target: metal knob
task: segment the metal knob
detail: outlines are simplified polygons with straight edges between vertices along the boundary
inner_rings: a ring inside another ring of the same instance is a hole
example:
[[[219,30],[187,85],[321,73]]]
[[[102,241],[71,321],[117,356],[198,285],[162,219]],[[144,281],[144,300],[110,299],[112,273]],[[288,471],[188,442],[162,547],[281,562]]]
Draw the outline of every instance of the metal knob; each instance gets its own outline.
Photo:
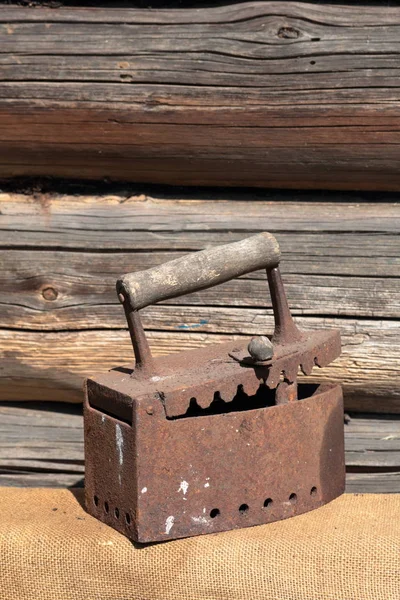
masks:
[[[251,356],[255,361],[260,362],[270,360],[273,356],[273,346],[270,340],[265,336],[256,336],[258,337],[253,337],[248,345],[248,351]]]

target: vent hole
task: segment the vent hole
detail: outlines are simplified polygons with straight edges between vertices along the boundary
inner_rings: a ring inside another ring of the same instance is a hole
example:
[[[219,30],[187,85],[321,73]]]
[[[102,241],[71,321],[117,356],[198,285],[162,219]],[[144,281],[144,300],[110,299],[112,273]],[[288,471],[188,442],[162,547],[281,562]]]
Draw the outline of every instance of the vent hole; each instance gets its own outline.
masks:
[[[220,515],[220,510],[217,508],[215,508],[210,511],[210,517],[214,519],[215,518]]]
[[[115,508],[114,513],[116,518],[119,519],[120,511],[119,513],[119,508]]]
[[[126,513],[125,516],[126,523],[129,525],[131,522],[131,518],[129,513]]]
[[[311,66],[312,65],[315,65],[316,63],[316,61],[312,60],[314,61],[310,61]]]
[[[243,386],[238,386],[237,394],[231,399],[223,400],[217,391],[211,404],[205,408],[200,407],[195,397],[190,398],[189,406],[186,413],[172,417],[166,417],[172,420],[183,418],[223,414],[233,412],[243,411],[275,406],[275,389],[271,390],[264,384],[260,384],[259,388],[254,395],[249,396],[243,390]],[[299,392],[302,390],[300,385]]]
[[[318,37],[311,38],[311,41],[314,42],[319,42],[320,40],[320,38],[319,37]]]
[[[263,503],[264,508],[269,508],[273,504],[273,500],[271,498],[267,498],[266,500],[265,498],[264,505]]]
[[[312,496],[316,496],[317,494],[317,487],[313,486],[310,491],[310,495]]]
[[[242,504],[239,508],[239,512],[242,514],[246,513],[249,509],[249,507],[246,503]]]
[[[93,500],[96,507],[97,507],[99,503],[99,499],[97,495],[94,495],[94,496]]]
[[[106,513],[109,513],[109,505],[107,501],[105,501],[104,504],[104,509]]]
[[[295,504],[297,501],[297,495],[295,493],[291,493],[293,494],[290,494],[289,499],[290,503]]]

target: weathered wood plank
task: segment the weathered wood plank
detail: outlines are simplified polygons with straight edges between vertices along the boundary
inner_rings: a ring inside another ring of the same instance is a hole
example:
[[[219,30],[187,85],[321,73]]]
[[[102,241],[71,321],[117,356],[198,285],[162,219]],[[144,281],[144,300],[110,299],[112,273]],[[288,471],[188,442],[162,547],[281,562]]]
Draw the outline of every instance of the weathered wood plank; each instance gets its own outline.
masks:
[[[347,473],[346,480],[346,493],[399,493],[400,489],[400,473],[398,472],[391,473],[382,471],[377,473],[367,473],[363,472],[353,473]]]
[[[396,417],[392,415],[382,416],[377,418],[365,417],[362,415],[353,415],[351,419],[345,424],[346,440],[346,465],[352,470],[351,475],[362,475],[362,473],[353,472],[360,467],[365,470],[369,468],[376,470],[380,469],[385,469],[390,472],[400,471],[400,417]]]
[[[47,406],[15,403],[0,406],[0,485],[23,487],[27,486],[50,487],[61,487],[83,485],[84,472],[82,407],[50,403]]]
[[[85,377],[121,364],[132,364],[133,358],[128,331],[111,329],[52,332],[33,332],[21,330],[0,330],[0,345],[4,347],[0,377],[0,400],[42,399],[72,401],[82,401],[82,382]],[[341,357],[324,369],[314,369],[312,376],[313,380],[329,379],[343,384],[345,392],[345,405],[350,410],[377,410],[383,412],[400,412],[400,384],[398,364],[398,356],[400,351],[399,324],[395,321],[380,321],[299,317],[296,322],[306,330],[313,327],[340,328],[342,336],[343,350]],[[271,329],[273,318],[260,311],[252,320],[245,316],[243,330],[240,321],[244,313],[239,310],[202,309],[200,317],[197,309],[186,308],[186,320],[182,319],[182,308],[176,316],[175,307],[154,308],[147,318],[144,310],[144,325],[153,329],[148,330],[149,341],[155,355],[171,353],[238,338],[237,334],[206,333],[210,329],[216,329],[224,323],[221,316],[229,314],[230,323],[236,323],[237,331],[253,333]],[[162,321],[169,330],[160,331],[155,328],[157,311],[165,311]],[[204,333],[199,332],[200,326],[205,329]]]
[[[62,406],[50,402],[44,411],[43,405],[12,403],[0,406],[0,485],[27,486],[72,486],[82,482],[84,476],[82,407]],[[393,416],[373,418],[362,415],[353,415],[345,426],[347,478],[347,491],[358,492],[370,491],[375,492],[400,492],[400,419]],[[358,469],[364,472],[354,472]]]
[[[181,195],[176,191],[166,197],[162,195],[72,196],[52,193],[30,195],[0,193],[0,246],[5,249],[44,249],[93,252],[141,252],[145,263],[149,260],[142,252],[146,251],[166,253],[198,250],[210,245],[232,242],[263,230],[272,231],[279,239],[287,272],[363,276],[373,275],[385,277],[398,276],[399,260],[400,206],[397,196],[390,195],[392,202],[383,202],[380,196],[367,197],[373,202],[365,202],[365,198],[358,194],[345,195],[314,193],[289,195],[263,192],[248,194],[224,193]],[[374,253],[365,251],[373,245]]]
[[[185,194],[178,201],[171,191],[163,196],[132,196],[128,191],[125,196],[77,196],[4,194],[0,196],[1,265],[0,270],[0,305],[2,309],[4,350],[1,398],[18,400],[22,398],[80,400],[82,378],[94,369],[102,370],[130,360],[131,355],[123,312],[116,298],[114,284],[120,273],[147,268],[179,256],[185,252],[240,239],[258,231],[269,230],[277,236],[283,252],[282,268],[291,307],[303,327],[339,326],[343,332],[344,354],[331,371],[337,380],[345,383],[347,406],[353,409],[390,411],[399,409],[399,382],[397,364],[400,300],[399,272],[400,260],[400,207],[396,202],[366,203],[359,194],[347,196],[330,195],[330,202],[318,202],[318,193],[300,194],[301,201],[282,200],[282,194],[259,192],[254,196],[235,193],[222,196]],[[166,353],[225,339],[227,335],[252,335],[272,329],[271,308],[264,274],[258,272],[219,287],[146,309],[143,316],[155,353]]]
[[[125,327],[125,318],[115,291],[115,283],[120,274],[149,268],[183,255],[183,253],[88,253],[53,251],[32,252],[11,250],[2,252],[0,259],[0,302],[3,318],[3,326],[38,330],[67,329],[118,328]],[[287,295],[294,315],[319,315],[356,316],[372,318],[400,318],[400,283],[398,278],[386,277],[370,272],[369,276],[356,277],[349,275],[320,275],[295,273],[296,266],[284,260],[281,267]],[[173,299],[167,304],[205,306],[256,307],[272,311],[265,272],[259,272],[231,281],[210,289]],[[313,257],[316,269],[322,270],[325,263],[322,256]],[[332,256],[331,249],[326,250]]]
[[[104,8],[47,8],[0,7],[0,141],[3,151],[0,163],[0,176],[37,175],[96,178],[108,177],[145,182],[199,185],[238,185],[348,189],[400,189],[399,148],[399,95],[400,7],[319,6],[292,2],[257,2],[210,8],[149,10]]]
[[[94,11],[92,7],[78,6],[73,11],[60,9],[61,7],[47,7],[44,1],[39,11],[36,5],[34,10],[24,14],[23,21],[30,22],[64,22],[85,23],[89,21],[104,23],[162,24],[176,24],[177,18],[176,11],[138,9],[133,10],[119,7],[113,7],[113,12],[101,6]],[[249,2],[245,4],[235,1],[230,4],[228,11],[226,6],[213,6],[213,11],[206,11],[190,8],[189,2],[186,9],[180,2],[179,17],[179,23],[239,23],[245,20],[259,16],[260,12],[260,2]],[[352,0],[346,5],[341,5],[340,13],[333,4],[307,4],[307,20],[325,23],[331,25],[354,26],[354,10],[362,3],[362,25],[367,26],[376,26],[376,7],[367,5],[363,0]],[[391,25],[398,14],[397,8],[386,5],[379,20],[383,24]],[[21,22],[21,13],[16,13],[13,7],[5,5],[2,14],[7,22]],[[286,2],[293,17],[304,18],[304,2]],[[279,15],[282,11],[282,2],[271,0],[268,4],[268,13]]]
[[[53,329],[95,327],[122,327],[123,321],[114,290],[115,281],[121,273],[152,267],[189,251],[211,245],[234,241],[263,230],[274,232],[281,245],[283,259],[282,266],[290,302],[295,314],[346,315],[352,316],[397,318],[399,314],[400,220],[400,204],[320,203],[312,193],[307,202],[273,202],[260,199],[250,203],[237,194],[231,202],[192,197],[176,201],[148,198],[41,196],[37,198],[5,194],[0,197],[0,227],[4,249],[0,269],[1,287],[0,298],[8,327],[20,327]],[[256,273],[214,289],[172,301],[181,304],[232,305],[270,307],[264,273]],[[47,286],[56,291],[50,300],[42,295]]]
[[[120,251],[131,252],[132,265],[142,267],[139,258],[132,253],[139,250],[144,265],[149,264],[144,251],[164,253],[160,260],[172,258],[175,251],[186,252],[198,250],[208,246],[237,240],[256,231],[265,230],[273,232],[279,240],[282,250],[283,265],[287,273],[366,276],[397,277],[400,265],[399,252],[399,236],[397,232],[382,234],[350,232],[343,234],[340,231],[341,222],[337,223],[338,232],[312,232],[292,231],[285,233],[276,230],[264,215],[257,229],[243,227],[241,231],[226,231],[221,223],[221,229],[188,231],[177,223],[175,232],[169,231],[152,231],[150,222],[148,232],[131,231],[108,233],[100,229],[75,231],[66,225],[58,227],[58,231],[23,231],[16,226],[14,230],[10,227],[0,232],[3,249],[47,249],[89,252],[115,252],[118,260]],[[366,249],[372,247],[375,251],[366,253]],[[399,217],[393,216],[393,220],[399,222]],[[37,220],[32,214],[28,219]],[[72,265],[75,258],[71,255]],[[286,210],[291,210],[290,204]],[[112,222],[112,212],[109,218]]]
[[[359,264],[367,243],[372,242],[375,248],[374,253],[366,257],[369,269],[374,269],[373,274],[387,276],[396,275],[399,230],[400,226],[400,205],[395,203],[391,205],[373,205],[383,213],[387,213],[387,230],[385,219],[379,220],[368,219],[368,204],[362,205],[359,210],[352,211],[352,206],[346,203],[339,205],[329,204],[333,210],[329,226],[319,214],[324,211],[324,205],[312,203],[310,215],[302,215],[303,204],[281,203],[280,207],[273,203],[233,203],[230,212],[221,210],[221,206],[230,205],[225,202],[176,202],[181,211],[175,211],[175,203],[157,206],[157,202],[148,202],[142,215],[140,203],[134,203],[128,211],[121,207],[114,211],[112,206],[102,206],[101,201],[91,207],[90,214],[73,215],[73,206],[57,215],[59,206],[41,211],[30,208],[20,215],[7,215],[8,203],[6,194],[0,204],[2,211],[0,222],[2,247],[13,249],[64,249],[89,252],[114,251],[146,251],[168,252],[197,250],[212,244],[229,242],[258,231],[267,230],[280,237],[285,261],[298,270],[306,265],[315,273],[340,274],[366,275],[371,272]],[[276,210],[285,210],[286,217],[274,219]],[[352,212],[357,224],[347,218]]]
[[[273,231],[310,233],[331,232],[376,234],[381,233],[399,233],[399,194],[378,194],[313,191],[292,192],[259,190],[248,191],[226,190],[191,190],[187,188],[140,187],[147,193],[134,193],[137,186],[126,185],[125,189],[118,187],[116,192],[89,195],[66,193],[60,193],[55,186],[53,191],[25,193],[6,192],[0,193],[2,209],[1,229],[5,231],[45,232],[47,236],[59,232],[59,228],[66,229],[79,248],[90,247],[92,240],[84,238],[83,233],[101,231],[105,236],[106,248],[126,248],[129,238],[126,234],[132,232],[153,233],[152,244],[157,244],[157,233],[184,231],[188,235],[192,232],[227,232],[239,233],[244,230],[260,231],[259,218]],[[195,246],[181,246],[180,249],[196,249],[200,247],[198,242]],[[11,246],[18,246],[18,241],[9,239]],[[51,238],[48,246],[55,246],[55,241]],[[157,249],[163,250],[161,238]],[[137,244],[132,238],[129,243]]]
[[[5,469],[0,472],[0,481],[2,486],[23,487],[48,487],[52,488],[56,487],[68,487],[72,488],[79,487],[83,487],[84,484],[83,477],[75,474],[62,473],[58,474],[55,473],[31,472],[27,470],[21,470]]]

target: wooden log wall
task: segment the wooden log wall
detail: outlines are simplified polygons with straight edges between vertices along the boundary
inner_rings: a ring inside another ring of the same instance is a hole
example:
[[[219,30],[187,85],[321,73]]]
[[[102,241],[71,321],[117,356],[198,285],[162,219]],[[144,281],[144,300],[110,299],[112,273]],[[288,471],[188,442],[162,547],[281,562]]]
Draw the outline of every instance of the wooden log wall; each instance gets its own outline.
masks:
[[[75,405],[56,404],[49,402],[46,407],[43,403],[8,403],[0,404],[0,486],[37,487],[81,487],[84,481],[84,453],[82,407]],[[351,419],[346,419],[345,427],[346,463],[346,491],[354,493],[389,493],[398,492],[400,488],[400,440],[399,436],[400,415],[378,415],[373,417],[355,413]]]
[[[397,364],[400,351],[400,206],[392,196],[385,201],[367,202],[361,194],[344,194],[253,192],[192,192],[169,189],[166,193],[136,194],[132,191],[98,196],[4,193],[0,195],[0,294],[1,320],[0,400],[52,400],[81,401],[83,377],[117,365],[132,362],[133,355],[123,313],[115,292],[115,281],[121,273],[143,269],[211,245],[227,243],[266,229],[276,235],[283,253],[282,270],[290,305],[299,325],[305,329],[316,327],[341,328],[344,354],[325,370],[314,369],[313,376],[343,382],[347,410],[400,412],[400,372]],[[272,330],[272,312],[264,273],[258,272],[211,289],[142,310],[144,323],[154,354],[180,351],[242,335],[249,336]]]
[[[0,5],[0,177],[49,175],[62,177],[105,178],[168,184],[376,190],[400,190],[400,88],[399,83],[400,7],[319,5],[294,2],[251,2],[210,8],[150,10],[107,8],[34,8]]]

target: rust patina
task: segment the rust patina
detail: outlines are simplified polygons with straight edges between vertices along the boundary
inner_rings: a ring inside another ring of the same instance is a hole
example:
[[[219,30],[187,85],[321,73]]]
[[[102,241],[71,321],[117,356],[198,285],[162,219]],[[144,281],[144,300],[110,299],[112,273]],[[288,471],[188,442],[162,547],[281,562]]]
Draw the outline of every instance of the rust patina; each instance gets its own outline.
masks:
[[[299,370],[309,376],[314,366],[326,366],[340,354],[340,335],[338,331],[301,332],[291,316],[279,271],[279,252],[268,236],[268,248],[258,248],[260,236],[245,240],[250,250],[266,252],[261,264],[255,256],[244,267],[236,253],[234,276],[262,266],[266,266],[275,320],[275,329],[272,335],[239,342],[231,342],[155,359],[151,355],[131,290],[147,277],[130,278],[131,289],[121,278],[117,285],[118,295],[124,306],[136,358],[135,368],[119,367],[87,381],[85,406],[86,504],[89,513],[138,542],[160,541],[262,524],[294,516],[316,508],[332,500],[343,492],[345,478],[342,392],[339,385],[296,383]],[[175,289],[152,290],[151,299],[172,297],[197,288],[193,280],[199,280],[193,259],[196,253],[180,260],[176,267],[178,274],[184,271],[191,280],[191,287],[178,277]],[[232,276],[229,252],[238,248],[221,247],[221,255],[229,257],[218,268],[218,283]],[[215,268],[212,276],[203,278],[202,288],[215,284]],[[205,251],[200,261],[214,259]],[[143,295],[140,308],[151,301]]]

